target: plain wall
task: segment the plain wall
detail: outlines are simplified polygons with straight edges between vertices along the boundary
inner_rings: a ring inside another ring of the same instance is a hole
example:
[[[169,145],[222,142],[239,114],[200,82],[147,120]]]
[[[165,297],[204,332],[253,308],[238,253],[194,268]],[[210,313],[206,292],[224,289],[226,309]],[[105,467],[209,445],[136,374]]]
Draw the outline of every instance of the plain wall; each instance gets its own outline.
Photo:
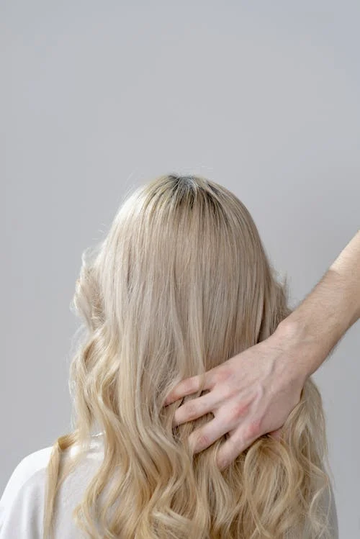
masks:
[[[168,172],[199,173],[229,188],[243,201],[253,215],[270,258],[281,275],[289,275],[292,305],[296,305],[312,288],[359,227],[360,185],[360,32],[360,4],[356,1],[196,1],[172,2],[3,0],[0,5],[1,59],[1,184],[3,209],[1,283],[2,344],[0,391],[1,422],[0,491],[18,462],[29,453],[52,444],[58,436],[69,431],[70,405],[67,383],[70,345],[77,323],[69,309],[84,249],[98,240],[111,221],[124,194],[141,183]],[[313,376],[323,394],[341,538],[356,539],[360,531],[359,394],[359,323],[351,328],[332,355]]]

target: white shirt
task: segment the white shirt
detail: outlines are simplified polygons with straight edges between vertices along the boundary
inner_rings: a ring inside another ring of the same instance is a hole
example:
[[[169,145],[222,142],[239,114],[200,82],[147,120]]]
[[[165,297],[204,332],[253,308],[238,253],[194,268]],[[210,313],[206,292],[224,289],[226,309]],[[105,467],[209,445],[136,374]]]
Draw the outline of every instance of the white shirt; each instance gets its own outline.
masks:
[[[13,472],[6,486],[0,501],[0,539],[42,539],[46,474],[46,469],[52,449],[52,445],[28,455],[19,463]],[[72,511],[80,503],[86,488],[101,462],[104,454],[102,436],[94,435],[91,440],[90,449],[74,471],[65,480],[59,491],[58,511],[55,520],[54,539],[77,539],[86,537],[75,525],[72,518]],[[74,450],[74,446],[70,450],[71,455]]]
[[[19,463],[13,472],[6,486],[0,501],[0,539],[42,539],[46,469],[52,448],[51,446],[30,454]],[[75,525],[72,518],[72,511],[80,502],[87,486],[103,458],[103,444],[102,435],[98,434],[92,437],[89,451],[76,469],[65,480],[59,491],[59,498],[58,511],[55,521],[54,539],[77,539],[85,537]],[[330,524],[333,531],[332,539],[338,539],[338,522],[334,494],[331,488],[331,498],[324,499],[324,506],[326,511],[330,508]]]

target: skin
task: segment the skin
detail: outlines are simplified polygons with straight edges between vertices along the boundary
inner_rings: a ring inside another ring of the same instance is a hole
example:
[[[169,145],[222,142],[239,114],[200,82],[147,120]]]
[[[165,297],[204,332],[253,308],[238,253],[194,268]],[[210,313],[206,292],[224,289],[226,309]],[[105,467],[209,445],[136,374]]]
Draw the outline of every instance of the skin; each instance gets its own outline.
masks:
[[[190,444],[196,454],[205,449],[225,434],[230,434],[219,450],[217,464],[222,470],[261,435],[269,434],[277,439],[281,438],[281,428],[291,412],[299,402],[302,389],[308,377],[316,371],[329,355],[346,332],[360,317],[360,229],[343,250],[314,288],[291,315],[281,322],[275,332],[267,339],[246,350],[206,373],[204,389],[211,390],[206,394],[185,403],[176,410],[174,417],[174,426],[193,420],[209,412],[214,413],[214,419],[192,433],[189,438]],[[165,406],[199,390],[200,376],[195,376],[183,380],[169,393],[165,401]]]

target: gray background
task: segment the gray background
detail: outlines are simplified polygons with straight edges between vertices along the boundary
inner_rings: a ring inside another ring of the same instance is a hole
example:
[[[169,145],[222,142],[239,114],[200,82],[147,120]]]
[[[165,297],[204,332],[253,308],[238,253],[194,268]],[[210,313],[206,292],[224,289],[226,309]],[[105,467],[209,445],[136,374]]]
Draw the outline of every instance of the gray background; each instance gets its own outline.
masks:
[[[68,431],[70,414],[67,380],[70,344],[77,323],[69,309],[83,249],[98,240],[114,216],[123,193],[157,175],[169,172],[198,172],[234,191],[251,211],[275,268],[290,278],[293,306],[309,291],[359,227],[360,115],[360,4],[356,1],[236,1],[201,2],[41,1],[9,0],[0,2],[1,58],[1,185],[5,200],[2,246],[2,338],[0,403],[2,427],[0,485],[2,490],[17,462],[29,453],[52,444],[56,437]],[[327,418],[330,451],[341,538],[356,539],[360,531],[359,396],[359,323],[351,328],[332,356],[313,376],[322,391]]]

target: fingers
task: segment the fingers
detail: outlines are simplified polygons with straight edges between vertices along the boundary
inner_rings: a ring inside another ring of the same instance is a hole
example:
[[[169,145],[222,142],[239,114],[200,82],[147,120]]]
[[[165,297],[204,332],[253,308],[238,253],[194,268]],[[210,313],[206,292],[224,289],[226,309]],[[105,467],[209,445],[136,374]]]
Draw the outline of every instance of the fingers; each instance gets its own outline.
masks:
[[[196,376],[190,377],[179,382],[170,392],[167,396],[164,402],[164,406],[166,406],[185,396],[192,394],[196,392],[200,389],[201,376],[196,374]],[[203,389],[211,389],[213,386],[213,375],[212,371],[207,371],[204,378],[205,382]]]
[[[224,422],[219,420],[220,419],[216,417],[210,421],[200,428],[196,430],[189,435],[189,444],[192,449],[194,453],[198,453],[207,448],[211,445],[218,439],[228,432],[229,428]]]
[[[209,392],[207,394],[186,402],[179,407],[175,412],[173,419],[173,427],[174,427],[183,423],[194,420],[206,414],[207,413],[216,409],[219,400],[216,396],[216,392]]]
[[[259,437],[264,434],[261,429],[260,421],[253,421],[253,422],[246,424],[245,423],[235,430],[231,432],[229,437],[220,447],[217,456],[217,464],[221,470],[227,467],[232,462]]]
[[[282,435],[282,427],[278,429],[267,433],[275,439],[280,440]]]
[[[222,470],[228,466],[232,462],[246,449],[251,446],[251,444],[261,436],[265,434],[261,428],[261,421],[256,421],[247,425],[243,425],[236,430],[230,432],[230,436],[219,449],[217,457],[217,463],[220,469]],[[282,434],[282,427],[268,433],[272,437],[277,440],[280,441]]]
[[[216,417],[189,435],[189,443],[194,453],[198,453],[209,447],[217,440],[227,433],[230,434],[229,438],[220,446],[217,457],[217,464],[221,470],[227,467],[232,462],[257,439],[264,434],[260,421],[254,421],[247,424],[245,423],[236,429],[229,431],[229,424],[225,422],[220,418]],[[269,433],[274,439],[281,440],[282,427]]]

